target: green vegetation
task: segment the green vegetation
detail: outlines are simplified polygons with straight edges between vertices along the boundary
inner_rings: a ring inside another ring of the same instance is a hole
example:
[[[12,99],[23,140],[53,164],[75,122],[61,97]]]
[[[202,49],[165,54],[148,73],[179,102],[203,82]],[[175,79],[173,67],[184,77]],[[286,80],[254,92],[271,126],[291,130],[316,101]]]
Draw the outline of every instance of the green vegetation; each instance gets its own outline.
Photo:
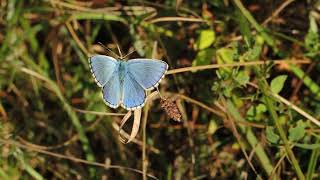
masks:
[[[101,0],[85,1],[63,0],[1,0],[0,8],[0,179],[192,179],[319,179],[320,131],[320,63],[320,0],[298,1],[291,0],[283,1],[259,0],[254,2],[235,0],[170,1],[115,1]],[[117,45],[123,54],[134,51],[128,58],[139,57],[161,59],[167,62],[170,67],[159,88],[159,93],[149,93],[148,102],[141,111],[132,112],[132,117],[122,108],[112,109],[105,105],[101,97],[101,91],[94,81],[89,68],[88,57],[94,54],[111,54],[102,47],[99,42],[117,53]],[[125,144],[122,140],[131,142]]]

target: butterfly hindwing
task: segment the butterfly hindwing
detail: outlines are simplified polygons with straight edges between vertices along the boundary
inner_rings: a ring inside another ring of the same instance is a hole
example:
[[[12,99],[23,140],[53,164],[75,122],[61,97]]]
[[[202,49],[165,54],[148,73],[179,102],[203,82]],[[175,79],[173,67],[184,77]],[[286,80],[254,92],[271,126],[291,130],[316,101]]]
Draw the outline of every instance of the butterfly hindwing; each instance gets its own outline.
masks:
[[[104,85],[102,90],[103,94],[103,98],[106,104],[113,108],[117,108],[120,105],[122,93],[121,92],[121,86],[119,77],[119,73],[118,71],[114,71],[112,75],[106,84]]]
[[[126,73],[124,78],[123,87],[123,97],[122,99],[123,107],[128,110],[133,110],[135,109],[143,106],[145,102],[146,96],[145,91],[137,81],[128,73]]]
[[[94,55],[96,56],[92,56],[90,59],[89,58],[91,71],[97,83],[100,87],[102,87],[108,82],[115,71],[118,63],[115,59],[109,56],[99,55]]]
[[[168,64],[163,61],[150,59],[132,59],[127,62],[128,73],[135,79],[137,83],[141,85],[145,90],[150,90],[156,87],[164,76],[168,68]]]

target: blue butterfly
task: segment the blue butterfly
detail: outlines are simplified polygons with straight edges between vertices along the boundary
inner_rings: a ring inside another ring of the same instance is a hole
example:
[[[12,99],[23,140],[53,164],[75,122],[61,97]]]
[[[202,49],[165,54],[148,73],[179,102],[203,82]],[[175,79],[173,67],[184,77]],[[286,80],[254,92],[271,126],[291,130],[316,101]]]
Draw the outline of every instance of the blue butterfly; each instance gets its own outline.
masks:
[[[103,98],[106,104],[112,108],[116,108],[120,106],[128,110],[132,110],[143,107],[146,100],[146,90],[151,90],[157,87],[162,79],[165,75],[168,68],[168,64],[164,61],[152,59],[133,59],[126,61],[118,61],[114,58],[109,56],[100,55],[96,55],[89,58],[90,66],[91,71],[98,85],[98,86],[102,87],[102,92]]]

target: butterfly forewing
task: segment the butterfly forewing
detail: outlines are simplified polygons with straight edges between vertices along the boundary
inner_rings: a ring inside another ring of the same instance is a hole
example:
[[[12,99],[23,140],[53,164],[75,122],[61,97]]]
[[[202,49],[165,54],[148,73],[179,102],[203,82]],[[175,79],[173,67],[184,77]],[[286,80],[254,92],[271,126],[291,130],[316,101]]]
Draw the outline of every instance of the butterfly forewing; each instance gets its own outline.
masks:
[[[93,56],[89,59],[90,63],[90,67],[93,75],[97,83],[100,87],[103,87],[109,80],[113,74],[116,69],[117,65],[118,62],[113,58],[108,56],[100,55],[96,55],[94,56]]]
[[[150,59],[132,59],[127,62],[128,70],[128,71],[137,82],[146,90],[150,90],[156,87],[164,76],[168,68],[168,64],[163,61]]]

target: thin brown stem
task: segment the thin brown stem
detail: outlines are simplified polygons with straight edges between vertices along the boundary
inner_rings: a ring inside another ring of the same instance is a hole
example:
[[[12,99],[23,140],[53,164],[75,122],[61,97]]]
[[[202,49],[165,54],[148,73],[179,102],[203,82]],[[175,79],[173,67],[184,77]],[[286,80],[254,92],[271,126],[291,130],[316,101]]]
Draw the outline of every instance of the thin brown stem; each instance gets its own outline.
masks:
[[[189,67],[174,69],[168,71],[167,74],[175,74],[185,72],[195,71],[202,70],[214,69],[226,67],[232,67],[247,66],[260,65],[264,65],[267,63],[280,64],[284,63],[299,64],[309,64],[312,62],[309,60],[270,60],[268,61],[259,61],[245,62],[241,62],[226,64],[217,64],[205,65],[201,66]]]

